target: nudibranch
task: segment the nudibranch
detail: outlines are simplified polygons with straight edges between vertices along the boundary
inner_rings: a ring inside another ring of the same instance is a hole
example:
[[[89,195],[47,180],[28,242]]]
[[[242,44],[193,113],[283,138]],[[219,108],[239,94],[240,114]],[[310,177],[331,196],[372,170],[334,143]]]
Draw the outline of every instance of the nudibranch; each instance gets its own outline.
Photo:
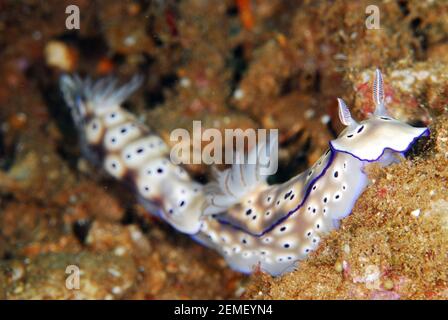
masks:
[[[370,182],[363,168],[373,162],[386,166],[399,160],[419,138],[429,134],[429,129],[413,127],[390,117],[386,111],[382,77],[380,71],[376,69],[373,90],[373,101],[375,105],[375,112],[362,122],[356,122],[342,99],[338,99],[339,118],[346,127],[336,139],[329,142],[329,148],[311,168],[280,185],[269,185],[258,169],[258,160],[266,150],[272,150],[276,141],[260,144],[248,153],[255,160],[255,164],[238,164],[217,174],[216,180],[204,186],[192,180],[183,168],[170,162],[168,146],[161,139],[120,105],[140,85],[141,79],[137,77],[124,86],[117,88],[114,79],[100,80],[94,83],[65,75],[61,79],[61,89],[79,132],[82,149],[86,157],[100,165],[110,174],[116,178],[130,183],[142,204],[176,229],[191,236],[201,243],[218,251],[233,269],[248,273],[257,267],[275,276],[293,270],[297,262],[316,249],[324,235],[338,227],[340,220],[350,213],[357,199]]]

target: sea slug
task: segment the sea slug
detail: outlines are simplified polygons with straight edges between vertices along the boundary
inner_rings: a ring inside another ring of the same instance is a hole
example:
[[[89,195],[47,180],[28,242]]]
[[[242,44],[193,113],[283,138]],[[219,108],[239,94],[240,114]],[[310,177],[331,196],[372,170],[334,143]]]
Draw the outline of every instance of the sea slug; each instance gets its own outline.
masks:
[[[169,149],[165,142],[129,112],[120,107],[124,100],[139,87],[142,78],[136,77],[123,87],[117,87],[115,79],[102,79],[96,82],[66,75],[62,76],[60,83],[63,94],[79,133],[83,154],[117,179],[127,182],[135,191],[141,203],[152,213],[157,215],[179,231],[189,234],[197,241],[220,252],[232,268],[249,274],[257,266],[274,276],[293,270],[296,262],[305,258],[309,252],[317,248],[322,237],[330,231],[338,227],[339,221],[350,213],[357,199],[369,183],[363,167],[373,161],[385,166],[399,160],[419,137],[430,134],[428,128],[416,128],[388,116],[385,107],[382,74],[376,70],[373,88],[373,99],[376,109],[368,119],[358,123],[351,116],[346,104],[339,98],[339,118],[346,128],[336,139],[329,142],[329,148],[311,168],[280,185],[269,185],[254,164],[238,164],[217,174],[216,180],[204,186],[194,181],[182,167],[173,164],[169,157]],[[257,159],[263,150],[270,149],[276,141],[259,145],[249,152],[249,157]]]

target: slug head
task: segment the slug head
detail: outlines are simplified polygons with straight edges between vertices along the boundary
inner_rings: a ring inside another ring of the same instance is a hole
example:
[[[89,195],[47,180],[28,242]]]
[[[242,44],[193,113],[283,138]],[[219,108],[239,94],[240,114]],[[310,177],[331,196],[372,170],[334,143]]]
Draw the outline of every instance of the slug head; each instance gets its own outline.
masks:
[[[376,107],[374,113],[367,119],[359,123],[352,118],[346,105],[342,99],[338,99],[339,107],[339,115],[341,122],[348,127],[341,133],[337,139],[331,141],[330,145],[333,150],[347,153],[363,161],[377,161],[387,150],[402,153],[407,151],[418,138],[429,134],[428,128],[422,127],[413,127],[405,123],[388,116],[385,107],[383,84],[381,73],[377,68],[373,88],[373,99]]]

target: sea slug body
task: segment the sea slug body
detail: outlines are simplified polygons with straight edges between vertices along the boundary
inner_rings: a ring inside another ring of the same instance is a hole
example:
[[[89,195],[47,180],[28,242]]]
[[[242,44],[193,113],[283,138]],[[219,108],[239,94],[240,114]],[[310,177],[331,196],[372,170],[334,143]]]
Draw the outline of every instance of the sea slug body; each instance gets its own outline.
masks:
[[[364,167],[367,163],[376,162],[384,166],[399,161],[397,155],[403,155],[417,139],[430,133],[427,128],[417,128],[389,117],[386,113],[382,77],[380,71],[376,70],[373,89],[373,100],[376,106],[375,113],[359,124],[354,120],[344,102],[338,98],[340,120],[347,127],[336,139],[329,142],[329,148],[311,168],[280,185],[269,185],[254,164],[236,164],[231,168],[217,173],[216,180],[204,186],[192,180],[185,170],[170,161],[168,146],[154,133],[120,105],[142,82],[137,76],[125,86],[118,88],[114,79],[102,79],[95,83],[66,75],[61,78],[61,90],[70,109],[79,134],[84,155],[117,179],[128,182],[135,191],[142,204],[179,231],[189,234],[197,241],[220,252],[231,267],[242,272],[249,273],[257,266],[274,276],[293,270],[296,262],[303,259],[316,248],[325,234],[338,227],[340,220],[350,213],[357,199],[369,183]],[[260,144],[249,152],[249,156],[257,160],[264,151],[272,149],[276,141],[270,141],[264,145]]]

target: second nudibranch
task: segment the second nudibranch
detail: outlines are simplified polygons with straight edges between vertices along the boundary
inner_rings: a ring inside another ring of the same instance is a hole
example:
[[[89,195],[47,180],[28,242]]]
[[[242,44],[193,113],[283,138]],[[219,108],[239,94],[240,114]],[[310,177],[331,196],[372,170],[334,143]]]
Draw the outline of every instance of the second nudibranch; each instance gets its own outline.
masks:
[[[373,89],[373,99],[376,109],[368,119],[358,123],[352,118],[345,103],[338,98],[340,120],[347,127],[336,139],[329,142],[329,148],[311,168],[280,185],[269,185],[253,164],[236,164],[231,168],[218,173],[216,180],[204,187],[191,179],[185,170],[170,161],[168,147],[162,140],[120,105],[139,85],[141,79],[135,78],[127,85],[117,89],[112,80],[101,80],[94,84],[75,77],[64,76],[61,80],[61,88],[80,134],[83,149],[86,156],[102,166],[109,173],[120,180],[127,181],[135,190],[140,200],[150,211],[157,214],[179,231],[192,235],[196,240],[220,252],[232,268],[247,273],[257,267],[273,275],[278,275],[293,269],[297,261],[304,259],[310,251],[316,249],[324,235],[338,227],[340,220],[350,213],[356,201],[369,182],[364,170],[366,164],[376,162],[385,166],[397,161],[397,155],[403,155],[418,138],[429,133],[428,128],[416,128],[387,116],[386,112],[382,76],[378,69],[375,74]],[[263,151],[270,150],[277,141],[271,141],[266,145],[260,144],[250,152],[249,157],[259,158]]]

